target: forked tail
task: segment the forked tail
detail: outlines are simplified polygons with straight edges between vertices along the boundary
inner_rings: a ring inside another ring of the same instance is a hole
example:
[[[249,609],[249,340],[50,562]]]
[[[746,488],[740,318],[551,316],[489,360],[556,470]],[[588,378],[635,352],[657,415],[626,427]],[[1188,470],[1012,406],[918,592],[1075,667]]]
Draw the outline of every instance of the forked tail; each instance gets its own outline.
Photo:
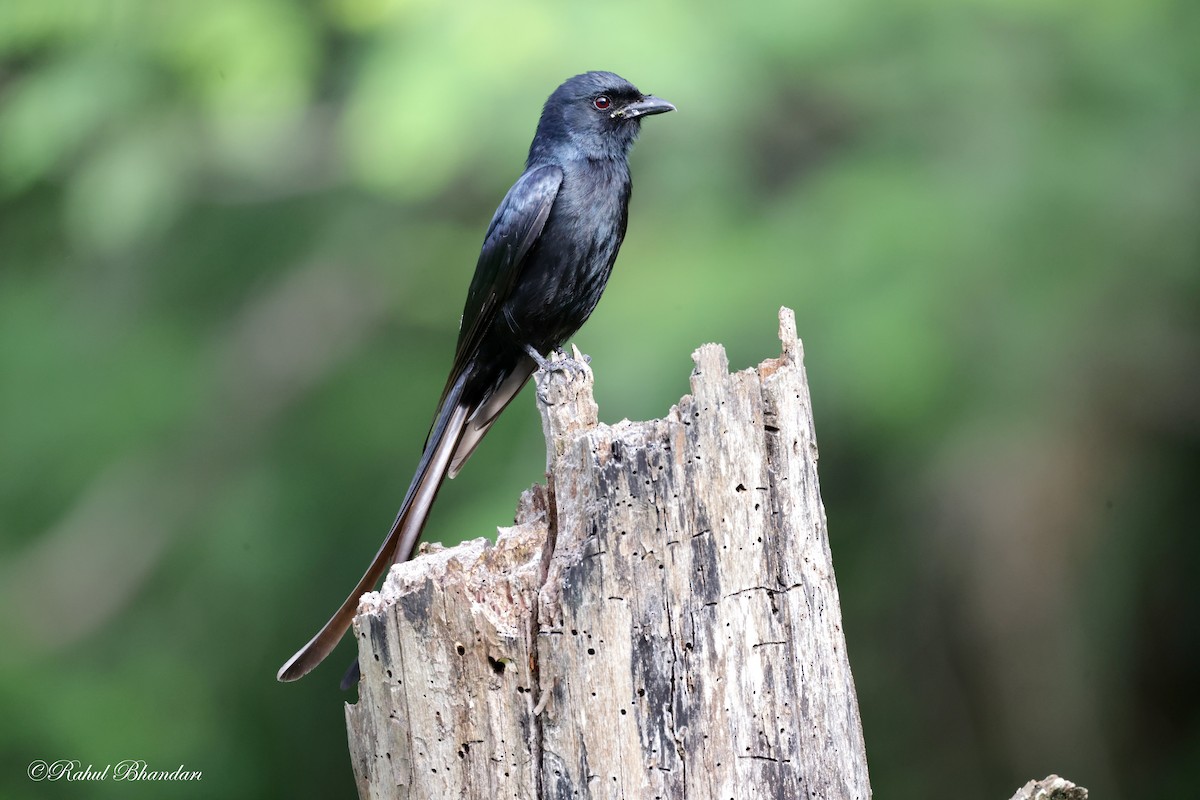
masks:
[[[353,620],[361,595],[372,590],[391,564],[407,560],[415,549],[431,507],[444,480],[453,454],[462,436],[471,408],[461,402],[464,377],[460,374],[443,399],[413,480],[390,532],[364,574],[349,596],[319,632],[282,666],[277,675],[278,681],[289,682],[301,678],[321,663],[338,644]]]

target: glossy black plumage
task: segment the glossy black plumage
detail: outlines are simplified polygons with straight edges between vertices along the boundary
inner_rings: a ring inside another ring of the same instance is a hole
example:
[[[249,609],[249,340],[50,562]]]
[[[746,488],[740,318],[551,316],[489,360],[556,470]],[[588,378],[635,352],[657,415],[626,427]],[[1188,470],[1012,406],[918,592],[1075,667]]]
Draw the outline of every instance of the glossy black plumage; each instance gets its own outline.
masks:
[[[453,364],[416,472],[390,532],[358,585],[326,625],[278,671],[280,681],[297,680],[320,663],[337,644],[352,620],[360,595],[371,590],[390,564],[411,557],[442,481],[457,474],[495,419],[529,379],[544,354],[560,347],[586,320],[599,301],[625,234],[631,188],[627,157],[644,116],[674,110],[671,104],[639,92],[633,85],[611,72],[587,72],[565,81],[546,101],[523,173],[500,204],[488,228],[467,297]]]

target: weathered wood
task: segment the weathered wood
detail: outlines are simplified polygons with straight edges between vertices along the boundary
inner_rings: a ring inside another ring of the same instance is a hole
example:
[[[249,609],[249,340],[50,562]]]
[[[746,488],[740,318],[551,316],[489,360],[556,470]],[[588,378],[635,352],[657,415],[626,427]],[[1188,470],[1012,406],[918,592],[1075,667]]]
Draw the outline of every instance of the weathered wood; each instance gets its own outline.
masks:
[[[1041,780],[1029,780],[1010,800],[1087,800],[1089,792],[1084,788],[1080,787],[1056,775],[1051,775]]]
[[[807,384],[792,313],[784,308],[780,316],[783,356],[731,375],[722,347],[707,344],[696,351],[691,392],[660,421],[597,424],[590,368],[576,358],[537,378],[538,403],[547,437],[548,484],[523,494],[515,527],[502,530],[495,545],[479,540],[448,550],[437,548],[392,570],[381,593],[365,594],[355,625],[363,668],[359,703],[347,706],[351,753],[362,798],[803,798],[869,798],[870,788],[856,697],[848,663],[817,475],[817,453]]]

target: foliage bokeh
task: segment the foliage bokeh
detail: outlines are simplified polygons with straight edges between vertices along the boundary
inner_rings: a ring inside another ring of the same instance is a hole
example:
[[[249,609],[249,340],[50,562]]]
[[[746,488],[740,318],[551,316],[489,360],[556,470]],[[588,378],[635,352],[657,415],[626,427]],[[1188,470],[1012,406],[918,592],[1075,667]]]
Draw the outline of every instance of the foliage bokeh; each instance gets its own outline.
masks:
[[[1200,778],[1200,718],[1190,685],[1200,663],[1193,494],[1200,474],[1200,102],[1200,9],[1184,2],[967,2],[692,4],[431,3],[418,0],[211,0],[8,0],[0,6],[0,703],[3,797],[124,797],[123,784],[34,784],[24,774],[31,760],[73,758],[99,766],[128,758],[204,770],[203,782],[151,789],[171,797],[351,796],[337,669],[351,653],[297,685],[277,685],[274,670],[341,599],[376,546],[409,479],[452,349],[463,296],[486,220],[520,167],[542,100],[565,76],[608,68],[675,102],[680,112],[650,121],[634,154],[630,235],[603,303],[575,341],[593,357],[602,419],[659,417],[686,389],[692,347],[720,340],[738,368],[773,355],[776,308],[795,307],[812,383],[831,536],[876,793],[888,797],[1006,797],[1026,779],[1058,771],[1105,797],[1184,797]],[[509,520],[520,490],[541,478],[543,449],[531,398],[515,403],[438,505],[427,535],[445,541],[483,535]]]

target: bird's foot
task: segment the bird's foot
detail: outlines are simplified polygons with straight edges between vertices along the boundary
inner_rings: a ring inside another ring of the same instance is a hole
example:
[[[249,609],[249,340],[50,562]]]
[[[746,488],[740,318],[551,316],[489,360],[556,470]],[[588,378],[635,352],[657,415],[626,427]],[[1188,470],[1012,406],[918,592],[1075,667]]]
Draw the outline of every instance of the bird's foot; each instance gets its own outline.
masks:
[[[559,361],[568,361],[576,363],[582,361],[590,366],[593,358],[586,353],[580,353],[580,349],[571,344],[571,353],[561,348],[554,349],[554,360]]]
[[[540,370],[548,371],[552,371],[557,367],[544,357],[531,345],[525,343],[524,348],[525,352],[534,360]]]
[[[573,377],[583,370],[578,361],[566,353],[561,347],[554,350],[551,354],[551,358],[544,357],[530,345],[526,344],[523,349],[533,359],[540,369],[549,372],[563,372],[568,373]],[[590,356],[580,354],[585,364],[590,364]]]

